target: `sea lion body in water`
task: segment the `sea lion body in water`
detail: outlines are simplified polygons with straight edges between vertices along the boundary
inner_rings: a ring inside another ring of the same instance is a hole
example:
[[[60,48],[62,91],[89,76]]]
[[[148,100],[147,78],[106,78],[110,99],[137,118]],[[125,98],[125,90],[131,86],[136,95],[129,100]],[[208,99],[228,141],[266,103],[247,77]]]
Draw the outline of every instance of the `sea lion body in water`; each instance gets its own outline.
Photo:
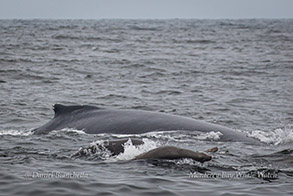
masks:
[[[211,156],[204,153],[196,152],[191,150],[180,148],[173,146],[162,146],[157,148],[156,148],[149,151],[141,154],[135,157],[133,160],[143,160],[164,159],[171,160],[175,159],[190,158],[196,161],[203,163],[203,162],[211,160]],[[85,148],[81,148],[78,152],[71,156],[73,156],[73,157],[86,155],[89,150],[92,153],[96,153],[97,149],[104,150],[106,149],[112,153],[112,155],[117,155],[124,152],[124,144],[130,140],[133,145],[136,146],[144,144],[145,143],[141,140],[137,139],[132,139],[128,138],[130,139],[126,139],[114,140],[105,141],[102,143],[97,143],[94,145],[89,145],[91,146]]]
[[[169,160],[186,158],[190,158],[194,160],[202,163],[206,161],[210,161],[212,158],[211,156],[204,153],[196,152],[191,150],[180,148],[173,146],[163,146],[156,148],[145,153],[139,155],[134,158],[134,160],[147,159],[167,159]]]

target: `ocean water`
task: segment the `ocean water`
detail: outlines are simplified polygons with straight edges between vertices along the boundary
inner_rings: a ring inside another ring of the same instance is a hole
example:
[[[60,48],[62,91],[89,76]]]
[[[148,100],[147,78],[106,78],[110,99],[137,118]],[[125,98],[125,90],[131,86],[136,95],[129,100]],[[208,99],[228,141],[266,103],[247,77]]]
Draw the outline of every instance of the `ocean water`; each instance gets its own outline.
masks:
[[[0,191],[0,195],[196,195],[293,195],[293,40],[293,19],[270,20],[118,20],[0,20]],[[210,133],[199,135],[187,134],[176,130],[169,132],[156,132],[139,135],[120,135],[108,134],[88,135],[80,130],[68,129],[52,132],[46,135],[32,135],[32,129],[42,125],[53,118],[52,103],[73,104],[87,104],[107,108],[135,109],[162,112],[198,119],[232,128],[260,141],[260,144],[250,145],[237,142],[219,142],[217,133]],[[219,149],[217,153],[211,153],[213,160],[202,164],[186,159],[174,161],[130,161],[137,155],[162,145],[171,145],[198,151],[203,151],[216,145]],[[128,137],[142,138],[146,143],[137,147],[128,142],[125,146],[125,152],[117,156],[111,156],[106,152],[88,153],[83,156],[71,156],[80,150],[107,140]]]

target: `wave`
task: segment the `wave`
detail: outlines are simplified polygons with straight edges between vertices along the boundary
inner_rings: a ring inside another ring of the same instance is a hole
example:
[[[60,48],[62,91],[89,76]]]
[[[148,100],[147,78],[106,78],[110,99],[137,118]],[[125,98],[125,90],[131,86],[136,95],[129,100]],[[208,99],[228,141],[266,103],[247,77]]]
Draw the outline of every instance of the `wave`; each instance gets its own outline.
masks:
[[[19,136],[28,136],[33,134],[32,128],[31,130],[19,130],[9,129],[7,130],[0,130],[0,136],[4,135]]]
[[[154,27],[143,26],[142,28],[142,26],[132,25],[127,26],[130,28],[128,29],[139,31],[157,31],[161,29]]]
[[[0,136],[4,135],[19,136],[28,136],[33,135],[34,132],[33,129],[27,130],[20,130],[12,129],[9,129],[5,130],[0,130]],[[73,133],[78,134],[84,134],[86,133],[82,130],[73,129],[69,128],[64,128],[64,129],[56,131],[53,131],[48,134],[48,136],[50,136],[62,133],[69,134]]]

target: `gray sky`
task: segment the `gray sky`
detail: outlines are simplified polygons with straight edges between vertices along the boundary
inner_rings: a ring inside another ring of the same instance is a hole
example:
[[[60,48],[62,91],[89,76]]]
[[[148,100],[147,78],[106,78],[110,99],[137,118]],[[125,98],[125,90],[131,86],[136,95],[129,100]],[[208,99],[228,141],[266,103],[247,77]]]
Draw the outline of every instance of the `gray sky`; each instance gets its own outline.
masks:
[[[153,19],[180,18],[207,18],[211,19],[226,18],[236,19],[239,18],[293,18],[293,0],[0,0],[0,19],[30,19],[34,18],[41,19],[92,19],[115,18]]]

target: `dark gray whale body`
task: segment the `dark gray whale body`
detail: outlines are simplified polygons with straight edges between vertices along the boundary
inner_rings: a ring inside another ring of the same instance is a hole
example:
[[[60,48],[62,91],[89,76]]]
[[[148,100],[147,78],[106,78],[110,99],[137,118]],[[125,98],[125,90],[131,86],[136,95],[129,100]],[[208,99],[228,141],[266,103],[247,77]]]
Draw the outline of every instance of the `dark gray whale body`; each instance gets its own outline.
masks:
[[[93,134],[105,133],[124,134],[138,134],[156,131],[172,131],[176,130],[191,131],[196,131],[201,133],[214,132],[220,132],[224,135],[220,136],[220,141],[236,141],[253,143],[255,140],[247,137],[240,132],[214,124],[179,116],[166,114],[157,112],[153,112],[136,110],[103,109],[98,107],[85,105],[81,105],[65,106],[60,104],[56,104],[52,106],[55,113],[55,115],[53,119],[41,127],[34,129],[34,133],[37,134],[47,133],[54,130],[60,130],[64,128],[72,128],[85,131],[86,133]]]

